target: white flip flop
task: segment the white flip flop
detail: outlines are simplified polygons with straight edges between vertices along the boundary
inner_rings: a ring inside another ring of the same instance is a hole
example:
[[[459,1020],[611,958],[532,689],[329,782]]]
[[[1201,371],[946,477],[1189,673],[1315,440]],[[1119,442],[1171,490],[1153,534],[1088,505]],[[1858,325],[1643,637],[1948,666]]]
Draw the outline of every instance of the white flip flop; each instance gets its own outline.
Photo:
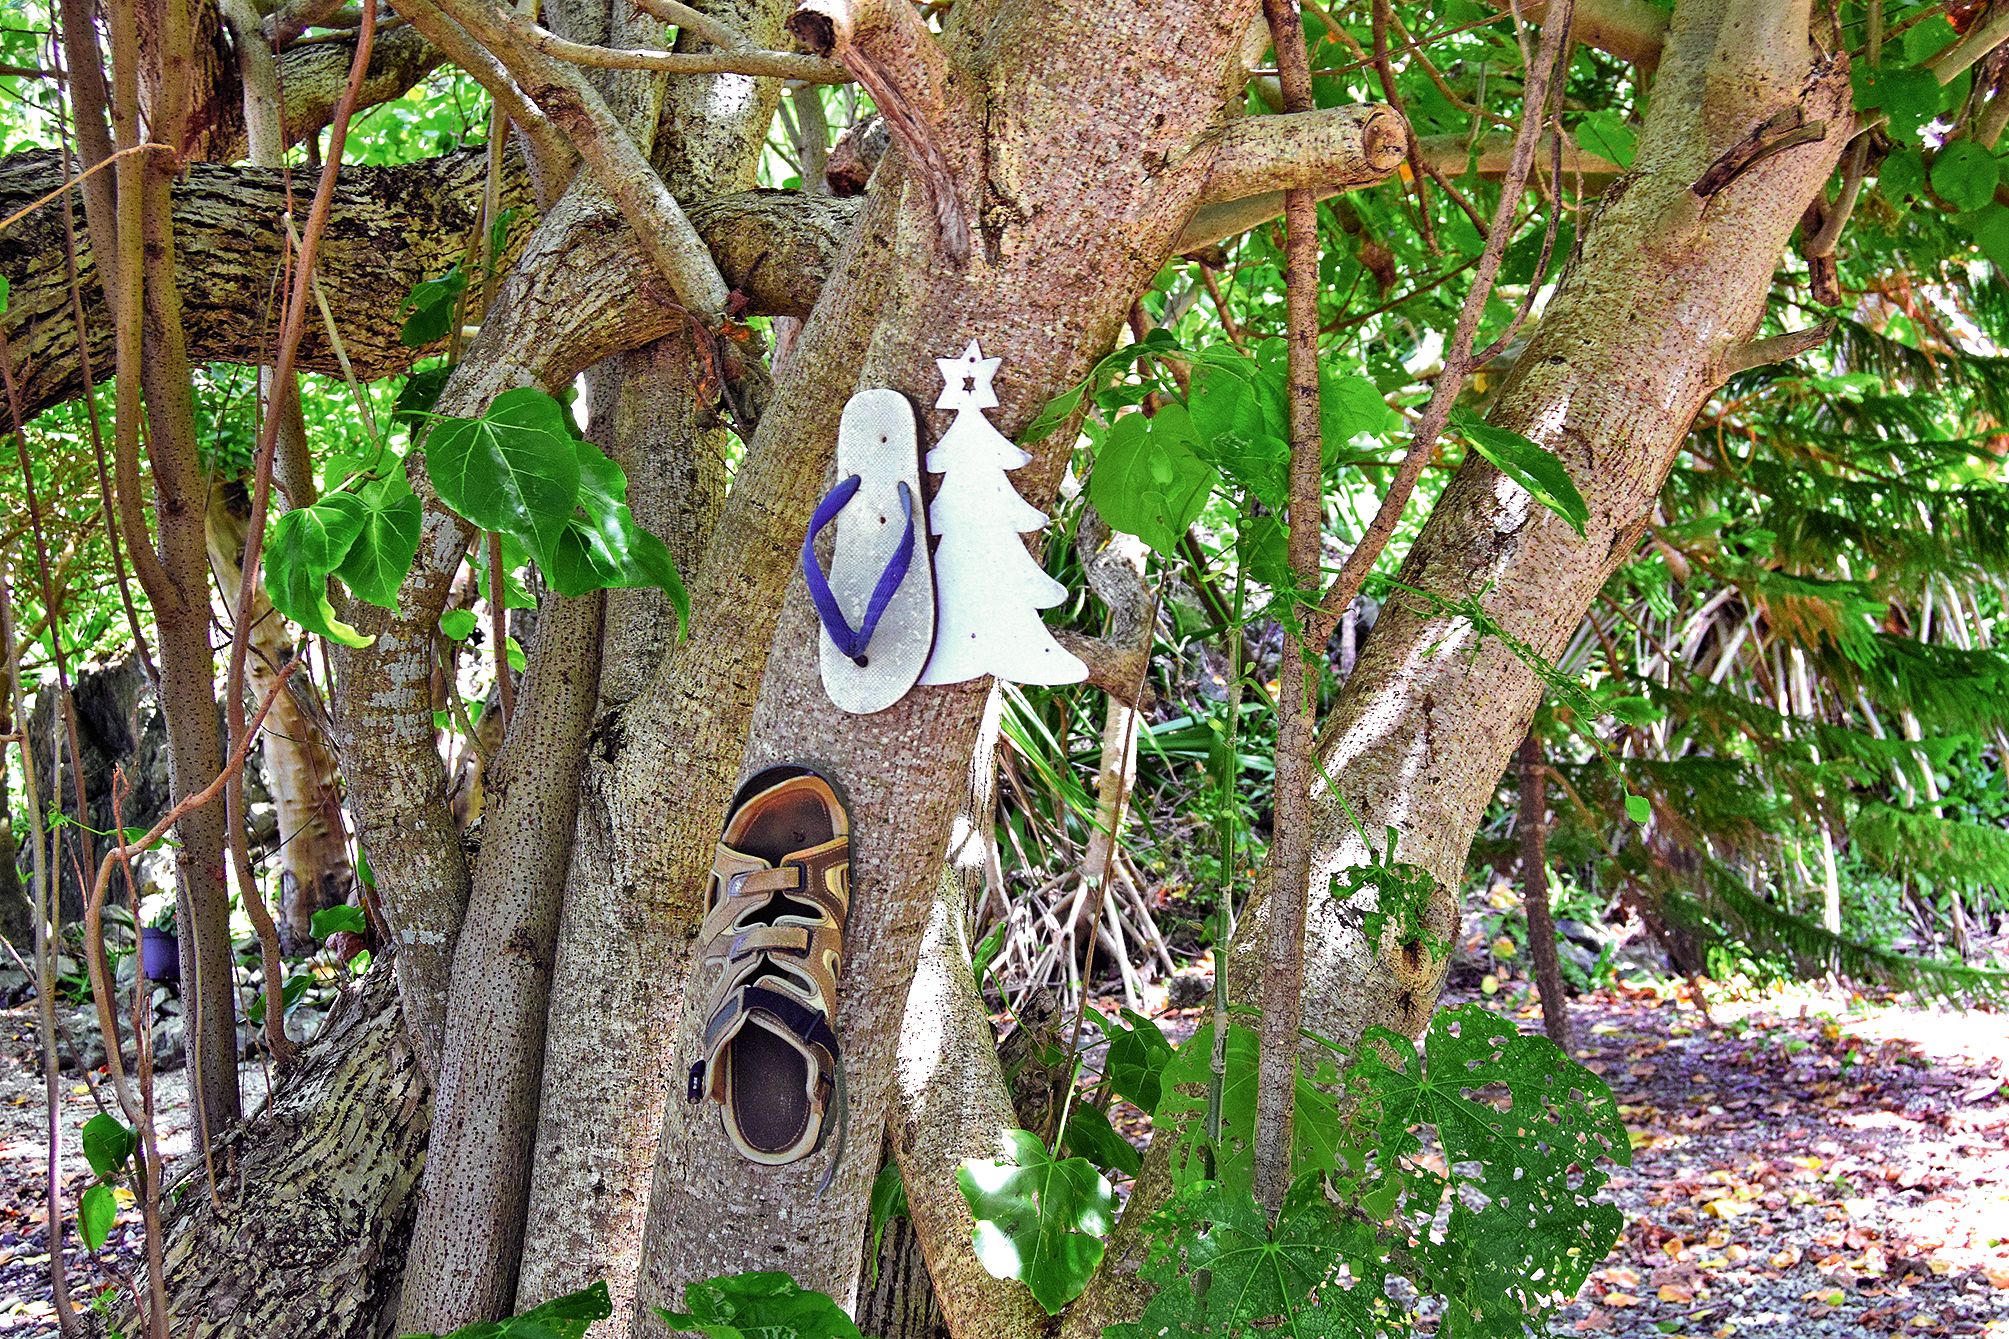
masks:
[[[935,628],[935,600],[923,512],[915,411],[904,395],[889,389],[871,389],[854,394],[843,411],[835,454],[838,483],[817,507],[803,544],[803,571],[822,626],[819,637],[821,675],[830,701],[847,712],[866,715],[889,708],[914,686],[931,651]],[[836,532],[828,578],[815,560],[814,543],[819,531],[835,520]]]

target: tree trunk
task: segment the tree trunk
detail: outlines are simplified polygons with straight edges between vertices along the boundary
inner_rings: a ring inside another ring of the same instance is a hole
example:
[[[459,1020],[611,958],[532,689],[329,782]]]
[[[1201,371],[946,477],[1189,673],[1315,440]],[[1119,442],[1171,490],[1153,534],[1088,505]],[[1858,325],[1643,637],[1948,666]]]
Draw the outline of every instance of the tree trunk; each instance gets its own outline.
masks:
[[[225,1136],[216,1157],[233,1168],[232,1188],[241,1187],[220,1214],[203,1188],[199,1166],[164,1198],[165,1265],[173,1334],[181,1339],[381,1339],[396,1301],[430,1119],[429,1094],[404,1026],[391,965],[381,959],[346,994],[253,1119]],[[125,1334],[137,1332],[128,1315],[115,1323]]]
[[[1421,865],[1438,881],[1426,920],[1433,934],[1454,934],[1455,898],[1474,829],[1530,723],[1543,684],[1517,651],[1448,605],[1480,611],[1535,656],[1553,660],[1612,570],[1630,555],[1696,412],[1743,355],[1763,313],[1775,266],[1805,206],[1835,168],[1848,122],[1847,63],[1812,46],[1807,0],[1686,0],[1677,8],[1634,169],[1605,193],[1537,330],[1503,386],[1491,421],[1543,443],[1565,464],[1590,509],[1582,536],[1475,455],[1467,458],[1436,505],[1403,566],[1401,582],[1424,593],[1389,600],[1321,734],[1321,776],[1338,778],[1367,835],[1397,830],[1397,859]],[[1375,1024],[1419,1036],[1435,1007],[1445,967],[1417,942],[1367,943],[1357,908],[1316,900],[1307,924],[1306,1026],[1347,1044]],[[1794,111],[1830,128],[1825,138],[1762,157],[1707,200],[1690,189],[1718,159],[1775,114]],[[1314,793],[1321,836],[1314,854],[1313,887],[1370,854],[1324,785]],[[1107,1265],[1067,1321],[1068,1336],[1088,1336],[1133,1313],[1135,1285]],[[1267,917],[1259,899],[1242,921],[1227,960],[1232,999],[1251,1000]],[[1110,1253],[1133,1262],[1147,1195],[1133,1195]]]
[[[1529,941],[1546,1034],[1567,1053],[1570,1046],[1569,1023],[1554,921],[1551,913],[1546,862],[1547,800],[1546,772],[1539,738],[1531,730],[1521,745],[1519,764],[1520,786],[1518,820],[1523,897]]]
[[[787,364],[729,499],[719,538],[770,591],[792,572],[801,521],[824,486],[839,411],[854,388],[887,385],[931,405],[942,385],[934,359],[952,355],[973,336],[1003,362],[993,423],[1010,436],[1111,345],[1133,301],[1161,267],[1204,192],[1252,3],[1174,12],[1095,14],[1044,3],[956,16],[939,45],[904,4],[811,5],[798,13],[798,30],[842,50],[851,67],[910,91],[926,142],[900,146],[880,164],[858,233]],[[814,616],[798,587],[790,586],[740,776],[783,762],[813,762],[848,795],[852,830],[852,903],[838,1024],[851,1100],[847,1140],[852,1149],[876,1147],[892,1094],[900,1016],[987,693],[983,684],[919,689],[885,712],[860,718],[831,710],[817,677]],[[754,1168],[732,1155],[713,1104],[670,1103],[657,1161],[637,1295],[644,1306],[675,1301],[685,1283],[767,1260],[848,1304],[854,1294],[873,1158],[843,1159],[817,1213],[802,1212],[831,1154],[784,1169]],[[1397,128],[1386,109],[1350,109],[1354,173],[1331,172],[1356,184],[1383,175],[1380,136]],[[707,657],[734,653],[725,645],[771,635],[744,605],[702,613],[694,636]],[[1013,483],[1035,507],[1051,503],[1074,432],[1064,424]],[[666,1069],[680,1074],[696,1056],[704,1009],[688,982]],[[684,898],[694,897],[716,828],[686,835]],[[640,1316],[639,1334],[661,1333],[653,1317]]]

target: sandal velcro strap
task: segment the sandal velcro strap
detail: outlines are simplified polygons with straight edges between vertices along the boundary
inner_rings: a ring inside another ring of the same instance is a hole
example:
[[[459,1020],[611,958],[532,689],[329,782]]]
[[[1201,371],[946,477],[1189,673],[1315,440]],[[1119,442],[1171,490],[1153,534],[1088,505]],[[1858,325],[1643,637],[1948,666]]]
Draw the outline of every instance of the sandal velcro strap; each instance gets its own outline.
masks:
[[[842,1057],[834,1027],[849,894],[849,820],[829,783],[813,774],[797,772],[738,801],[718,844],[707,908],[696,950],[707,971],[703,997],[706,1020],[699,1054],[689,1069],[687,1096],[692,1103],[709,1097],[721,1105],[726,1135],[744,1158],[771,1166],[795,1162],[822,1147],[832,1114],[842,1129],[844,1097]]]

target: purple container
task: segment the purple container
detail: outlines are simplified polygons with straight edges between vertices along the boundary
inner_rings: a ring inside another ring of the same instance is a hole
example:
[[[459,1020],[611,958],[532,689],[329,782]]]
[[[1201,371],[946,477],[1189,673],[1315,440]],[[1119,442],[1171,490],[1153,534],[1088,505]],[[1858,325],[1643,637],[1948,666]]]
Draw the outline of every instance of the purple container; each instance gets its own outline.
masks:
[[[140,930],[140,944],[141,962],[146,976],[153,982],[178,982],[180,973],[178,937],[171,931],[148,926]]]

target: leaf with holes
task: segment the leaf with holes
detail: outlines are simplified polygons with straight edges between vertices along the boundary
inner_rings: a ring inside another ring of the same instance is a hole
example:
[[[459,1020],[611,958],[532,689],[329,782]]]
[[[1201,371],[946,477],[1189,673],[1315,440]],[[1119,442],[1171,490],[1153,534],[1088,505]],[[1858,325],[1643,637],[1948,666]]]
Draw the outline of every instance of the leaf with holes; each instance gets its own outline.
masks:
[[[1245,1182],[1204,1181],[1175,1196],[1151,1223],[1154,1242],[1140,1277],[1156,1289],[1139,1321],[1110,1327],[1107,1339],[1197,1339],[1201,1336],[1281,1335],[1304,1339],[1377,1334],[1388,1310],[1373,1263],[1377,1245],[1371,1225],[1338,1217],[1325,1195],[1320,1176],[1301,1177],[1287,1193],[1273,1228]]]
[[[1077,1157],[1055,1161],[1037,1136],[1021,1129],[1002,1130],[1003,1152],[997,1159],[967,1159],[957,1170],[957,1181],[976,1219],[972,1240],[980,1262],[993,1277],[1023,1281],[1049,1314],[1055,1314],[1081,1293],[1102,1258],[1115,1207],[1112,1186],[1088,1160]]]
[[[429,476],[446,504],[477,527],[516,535],[537,552],[549,551],[574,515],[581,493],[581,466],[564,408],[552,396],[534,388],[519,388],[499,395],[480,419],[440,418],[427,436],[425,455]]]
[[[268,598],[281,613],[305,629],[352,647],[368,646],[373,640],[337,618],[327,595],[327,582],[344,560],[361,529],[361,518],[345,508],[328,506],[326,502],[285,512],[272,524],[262,561]]]
[[[1342,1195],[1391,1218],[1393,1237],[1415,1242],[1399,1266],[1420,1291],[1446,1297],[1445,1336],[1519,1335],[1526,1320],[1572,1296],[1609,1250],[1623,1222],[1618,1209],[1595,1199],[1607,1180],[1604,1163],[1630,1163],[1630,1141],[1608,1086],[1543,1037],[1525,1036],[1506,1020],[1475,1004],[1437,1014],[1420,1053],[1408,1038],[1379,1028],[1366,1032],[1345,1077],[1354,1106],[1343,1151]],[[1422,1128],[1431,1127],[1446,1172],[1432,1172],[1418,1161]]]
[[[1588,520],[1588,507],[1562,464],[1551,452],[1518,433],[1496,427],[1461,409],[1452,411],[1451,424],[1474,449],[1582,536]]]
[[[674,1331],[702,1333],[710,1339],[862,1339],[856,1325],[830,1297],[818,1291],[803,1289],[786,1273],[766,1271],[719,1277],[687,1285],[684,1292],[685,1313],[656,1308],[656,1315]]]

